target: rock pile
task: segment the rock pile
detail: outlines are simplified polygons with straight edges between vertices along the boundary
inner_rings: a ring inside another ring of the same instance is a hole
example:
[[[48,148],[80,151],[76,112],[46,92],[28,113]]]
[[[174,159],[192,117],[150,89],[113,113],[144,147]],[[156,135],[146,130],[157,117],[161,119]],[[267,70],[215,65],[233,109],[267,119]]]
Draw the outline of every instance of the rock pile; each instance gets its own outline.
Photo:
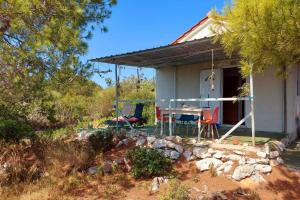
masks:
[[[200,172],[208,170],[212,167],[216,169],[216,174],[220,175],[224,174],[232,179],[236,181],[240,181],[246,178],[250,178],[256,182],[260,182],[265,181],[261,174],[267,174],[271,173],[273,167],[283,163],[283,161],[280,157],[280,151],[271,151],[267,144],[263,150],[257,152],[255,156],[250,157],[243,151],[233,151],[231,152],[223,150],[223,151],[210,148],[205,144],[201,144],[197,143],[193,144],[193,147],[184,148],[182,142],[182,138],[178,136],[167,136],[163,138],[157,138],[153,136],[138,135],[133,138],[136,146],[142,147],[142,146],[156,149],[164,154],[165,156],[170,158],[174,163],[182,156],[188,161],[194,161],[197,168]],[[131,139],[123,139],[118,143],[116,147],[119,147],[123,145],[127,145]]]

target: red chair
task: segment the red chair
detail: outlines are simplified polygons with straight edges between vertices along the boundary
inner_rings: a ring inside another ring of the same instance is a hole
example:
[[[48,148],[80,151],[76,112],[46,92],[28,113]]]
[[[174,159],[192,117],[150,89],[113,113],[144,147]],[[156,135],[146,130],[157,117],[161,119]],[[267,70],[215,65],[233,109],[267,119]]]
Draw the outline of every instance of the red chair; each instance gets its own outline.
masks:
[[[160,107],[157,106],[155,107],[156,111],[156,119],[158,123],[168,122],[169,121],[169,117],[167,116],[162,116],[161,113]],[[176,118],[173,117],[171,118],[172,122],[176,121]],[[156,130],[158,127],[158,125],[155,130],[156,132]],[[174,122],[173,124],[175,124]]]
[[[200,137],[202,132],[206,128],[208,133],[210,129],[212,134],[212,138],[214,141],[214,129],[216,130],[217,136],[219,139],[219,134],[217,129],[217,125],[219,116],[219,107],[215,107],[211,116],[211,110],[204,110],[203,113],[203,117],[204,119],[200,121],[197,122],[200,123],[205,126],[204,127],[201,131],[200,133]]]

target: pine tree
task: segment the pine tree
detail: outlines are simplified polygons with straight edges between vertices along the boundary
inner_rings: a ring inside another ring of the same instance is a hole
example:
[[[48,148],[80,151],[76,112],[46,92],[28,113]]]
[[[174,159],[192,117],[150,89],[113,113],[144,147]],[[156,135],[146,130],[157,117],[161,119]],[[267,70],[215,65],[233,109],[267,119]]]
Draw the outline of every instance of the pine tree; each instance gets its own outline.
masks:
[[[233,0],[232,4],[229,4],[219,13],[215,10],[211,13],[214,23],[212,30],[215,34],[214,41],[222,44],[227,54],[230,55],[237,52],[241,58],[241,69],[242,75],[247,76],[251,70],[250,63],[253,67],[253,73],[259,73],[270,67],[275,67],[278,76],[285,77],[288,75],[289,69],[300,61],[300,0]]]

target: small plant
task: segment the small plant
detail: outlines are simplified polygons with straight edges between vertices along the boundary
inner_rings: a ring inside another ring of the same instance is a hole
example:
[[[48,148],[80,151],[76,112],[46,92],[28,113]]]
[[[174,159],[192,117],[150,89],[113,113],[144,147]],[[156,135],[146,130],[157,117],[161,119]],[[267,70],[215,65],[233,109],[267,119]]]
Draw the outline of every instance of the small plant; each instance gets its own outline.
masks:
[[[188,190],[190,189],[184,185],[182,185],[178,179],[174,179],[170,181],[170,183],[167,194],[164,195],[160,197],[160,200],[188,200],[190,199]]]
[[[199,182],[199,178],[195,176],[193,178],[192,176],[192,181],[196,183]]]
[[[171,160],[163,155],[162,153],[158,151],[153,149],[143,148],[137,148],[130,150],[127,155],[128,159],[132,162],[132,173],[135,179],[136,178],[149,178],[155,176],[162,176],[169,175],[172,171],[172,167]]]
[[[251,200],[261,200],[260,196],[259,195],[256,191],[251,191],[249,197]]]
[[[210,164],[209,167],[209,171],[211,175],[211,177],[216,177],[217,175],[217,171],[213,164]]]
[[[119,188],[118,189],[116,185],[110,185],[110,184],[106,186],[104,191],[103,194],[104,199],[110,200],[119,199],[122,197],[124,197],[124,195]]]
[[[53,143],[49,143],[46,150],[45,155],[46,155],[45,162],[46,165],[49,166],[49,173],[54,176],[59,177],[64,177],[70,174],[78,171],[82,171],[88,169],[91,165],[93,161],[94,153],[92,150],[83,145],[79,143],[72,143],[60,141],[56,141]]]
[[[19,142],[21,139],[26,138],[30,138],[34,136],[33,131],[32,133],[32,128],[23,122],[21,122],[14,120],[0,120],[0,139],[2,139],[6,142]]]
[[[89,142],[92,147],[95,151],[99,151],[102,152],[106,151],[110,149],[113,143],[113,131],[111,130],[97,130],[93,132],[93,133],[89,138]]]

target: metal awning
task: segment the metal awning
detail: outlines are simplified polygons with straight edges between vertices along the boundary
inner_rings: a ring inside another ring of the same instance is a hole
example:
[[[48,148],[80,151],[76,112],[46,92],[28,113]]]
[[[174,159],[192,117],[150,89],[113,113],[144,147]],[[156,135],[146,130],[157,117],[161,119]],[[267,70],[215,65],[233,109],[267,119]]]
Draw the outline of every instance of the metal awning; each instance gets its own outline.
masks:
[[[211,38],[204,38],[200,39],[177,44],[173,45],[168,45],[155,48],[131,52],[123,54],[109,56],[92,59],[91,61],[95,62],[99,62],[113,64],[132,66],[143,67],[155,68],[159,68],[163,66],[175,66],[200,63],[211,61],[211,50],[214,49],[214,61],[223,60],[227,58],[220,44],[214,44],[211,42]]]

